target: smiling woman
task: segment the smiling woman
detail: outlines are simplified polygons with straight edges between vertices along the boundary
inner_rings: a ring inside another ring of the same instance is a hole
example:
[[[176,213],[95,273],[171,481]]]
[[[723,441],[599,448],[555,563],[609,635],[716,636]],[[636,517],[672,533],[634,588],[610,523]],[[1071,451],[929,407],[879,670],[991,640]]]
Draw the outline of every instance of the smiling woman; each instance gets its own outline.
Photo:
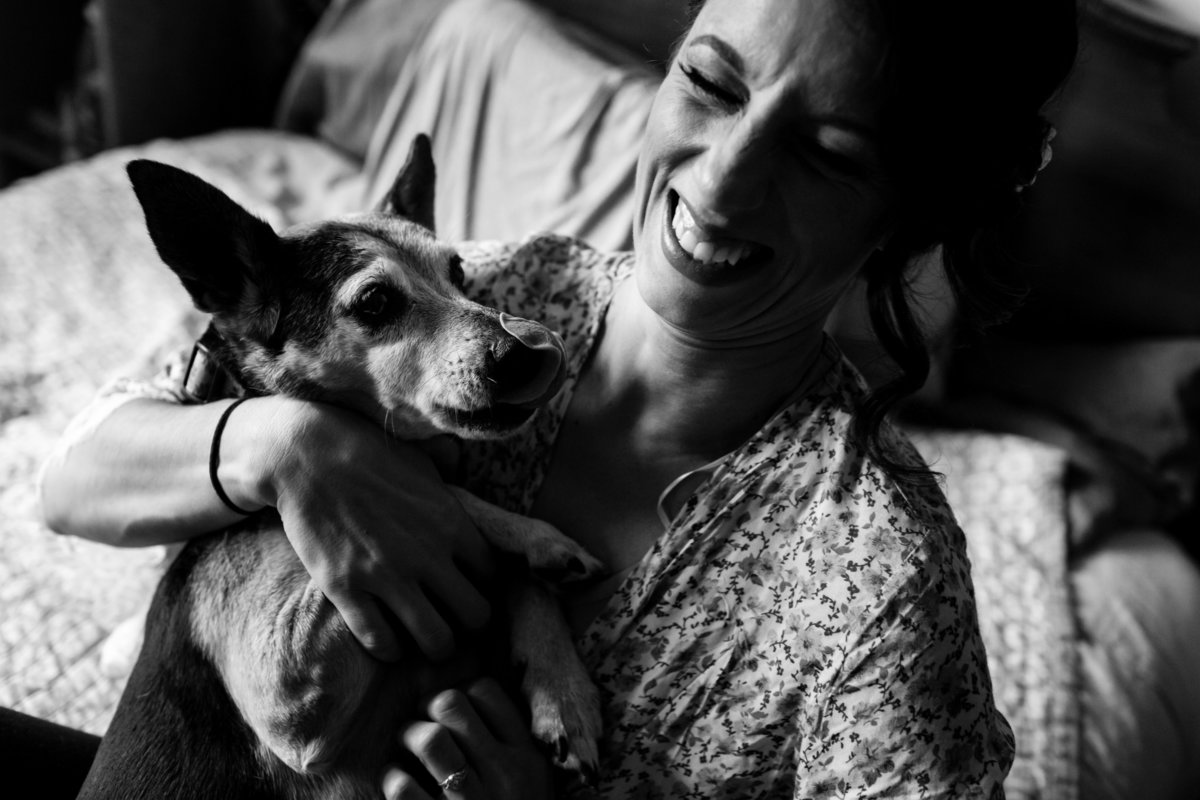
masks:
[[[1012,733],[993,701],[962,533],[922,459],[883,418],[890,403],[922,382],[928,362],[905,295],[907,265],[939,247],[966,307],[989,311],[984,253],[989,230],[1013,209],[1040,164],[1046,126],[1038,111],[1068,69],[1076,49],[1071,0],[1019,0],[990,4],[943,0],[710,0],[699,7],[653,102],[638,159],[632,253],[603,253],[561,236],[460,245],[467,296],[515,316],[541,320],[564,335],[566,376],[561,393],[516,436],[501,443],[464,442],[462,471],[471,490],[502,506],[549,521],[608,564],[612,577],[564,596],[583,656],[603,694],[606,724],[595,783],[561,780],[557,793],[574,797],[999,797],[1013,756]],[[366,647],[391,655],[393,615],[433,657],[445,652],[450,622],[477,623],[482,612],[459,561],[480,562],[477,543],[418,452],[389,443],[318,403],[282,404],[268,396],[239,405],[223,437],[223,484],[240,507],[279,506],[289,536],[310,558],[305,564]],[[46,472],[48,513],[65,529],[119,541],[131,529],[146,539],[184,538],[225,520],[202,475],[209,430],[202,411],[142,400],[125,404],[93,424]],[[437,785],[449,798],[538,798],[550,793],[549,767],[493,692],[476,689],[442,693],[400,738],[422,767],[388,772],[387,795],[422,800]],[[904,374],[872,395],[823,329],[834,305],[858,277],[866,278],[876,329]],[[331,483],[341,493],[336,510],[287,498],[327,495]],[[189,413],[198,426],[192,438],[177,434]]]
[[[701,336],[737,338],[746,325],[784,345],[801,334],[816,348],[824,318],[871,253],[884,242],[891,228],[889,188],[881,172],[875,140],[879,126],[881,42],[845,22],[844,4],[792,3],[758,12],[714,2],[702,10],[654,101],[639,163],[635,229],[639,290],[657,314]],[[758,13],[774,15],[768,25]]]

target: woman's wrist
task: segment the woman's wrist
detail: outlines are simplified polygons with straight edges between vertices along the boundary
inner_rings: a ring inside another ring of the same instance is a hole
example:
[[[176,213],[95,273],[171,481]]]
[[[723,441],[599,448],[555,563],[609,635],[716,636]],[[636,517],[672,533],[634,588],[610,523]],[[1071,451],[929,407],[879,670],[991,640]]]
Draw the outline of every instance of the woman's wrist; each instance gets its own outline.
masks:
[[[217,476],[222,487],[234,504],[247,511],[276,506],[280,495],[298,469],[297,450],[303,447],[304,436],[318,420],[321,410],[316,404],[279,396],[268,396],[250,400],[239,405],[229,417],[219,442],[220,462]]]

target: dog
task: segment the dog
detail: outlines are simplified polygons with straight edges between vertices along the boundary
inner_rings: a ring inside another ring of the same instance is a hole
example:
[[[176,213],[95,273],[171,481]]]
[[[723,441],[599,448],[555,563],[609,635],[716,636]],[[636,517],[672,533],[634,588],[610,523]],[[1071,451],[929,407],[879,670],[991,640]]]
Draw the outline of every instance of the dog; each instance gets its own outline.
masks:
[[[79,798],[379,798],[383,766],[396,755],[396,733],[404,720],[414,718],[418,699],[487,661],[522,665],[521,689],[529,700],[532,730],[569,770],[594,775],[600,726],[599,699],[545,578],[585,580],[603,574],[602,564],[554,527],[496,508],[461,489],[453,491],[493,548],[526,562],[503,585],[511,632],[502,657],[483,648],[437,666],[414,654],[393,665],[376,660],[364,650],[300,563],[273,511],[261,512],[230,528],[190,541],[161,578],[147,615],[144,643]],[[447,433],[466,438],[497,438],[513,433],[556,393],[563,379],[562,346],[548,329],[466,300],[460,256],[433,234],[434,167],[428,138],[419,135],[387,198],[378,210],[276,232],[204,180],[171,166],[139,159],[126,168],[157,251],[212,323],[206,336],[213,361],[251,396],[276,393],[343,405],[378,422],[390,434],[417,440]]]

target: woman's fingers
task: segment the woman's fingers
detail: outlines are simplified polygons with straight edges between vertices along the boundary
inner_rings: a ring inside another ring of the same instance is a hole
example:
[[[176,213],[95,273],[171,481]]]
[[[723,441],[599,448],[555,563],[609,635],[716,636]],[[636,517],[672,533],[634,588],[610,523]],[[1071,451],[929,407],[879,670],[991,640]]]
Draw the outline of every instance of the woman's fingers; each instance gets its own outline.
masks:
[[[419,587],[411,584],[401,584],[386,589],[386,594],[381,598],[411,635],[422,652],[433,661],[440,661],[452,656],[454,648],[454,637],[451,628]]]
[[[488,753],[477,752],[496,735],[485,723],[477,711],[468,695],[460,691],[454,689],[441,692],[432,698],[427,705],[427,711],[432,721],[443,726],[453,734],[457,742],[461,743],[467,750],[466,757],[477,760]]]
[[[406,748],[416,756],[426,770],[438,784],[444,795],[452,800],[478,794],[477,778],[455,736],[446,726],[433,722],[419,722],[408,725],[400,735]]]
[[[526,730],[521,714],[494,681],[486,679],[472,684],[467,691],[449,690],[435,695],[425,707],[431,720],[410,724],[401,733],[401,740],[450,800],[539,800],[551,794],[551,774],[548,760]]]
[[[385,774],[383,782],[383,792],[386,800],[433,800],[430,796],[411,775],[396,768],[391,768]]]
[[[338,611],[353,635],[371,655],[381,660],[390,662],[398,660],[402,655],[398,638],[374,599],[367,594],[346,592],[338,593],[326,590],[326,596]]]
[[[523,743],[531,739],[528,725],[512,701],[496,681],[490,678],[485,678],[474,682],[467,687],[466,693],[476,714],[499,741],[511,744]]]
[[[491,614],[491,606],[484,596],[461,572],[447,570],[435,573],[424,579],[429,595],[436,598],[444,604],[449,614],[469,630],[478,630],[488,622]]]

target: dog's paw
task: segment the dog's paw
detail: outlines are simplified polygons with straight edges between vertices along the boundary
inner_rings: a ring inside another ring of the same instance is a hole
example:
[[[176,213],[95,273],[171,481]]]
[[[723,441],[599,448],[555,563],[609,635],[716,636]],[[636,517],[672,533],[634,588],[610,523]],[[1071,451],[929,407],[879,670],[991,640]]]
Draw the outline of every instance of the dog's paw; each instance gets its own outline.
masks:
[[[485,501],[462,489],[454,488],[454,492],[485,538],[500,551],[522,557],[535,575],[551,583],[586,581],[606,576],[609,572],[605,565],[554,526],[545,522],[506,511]]]
[[[548,747],[558,765],[580,775],[587,784],[594,784],[598,768],[598,741],[602,731],[599,693],[580,665],[578,667],[542,669],[530,665],[525,674],[523,685],[531,706],[533,735]]]
[[[588,581],[606,576],[609,572],[607,567],[578,544],[553,526],[540,520],[528,519],[527,523],[529,527],[526,554],[531,571],[538,577],[551,583],[571,583]]]

